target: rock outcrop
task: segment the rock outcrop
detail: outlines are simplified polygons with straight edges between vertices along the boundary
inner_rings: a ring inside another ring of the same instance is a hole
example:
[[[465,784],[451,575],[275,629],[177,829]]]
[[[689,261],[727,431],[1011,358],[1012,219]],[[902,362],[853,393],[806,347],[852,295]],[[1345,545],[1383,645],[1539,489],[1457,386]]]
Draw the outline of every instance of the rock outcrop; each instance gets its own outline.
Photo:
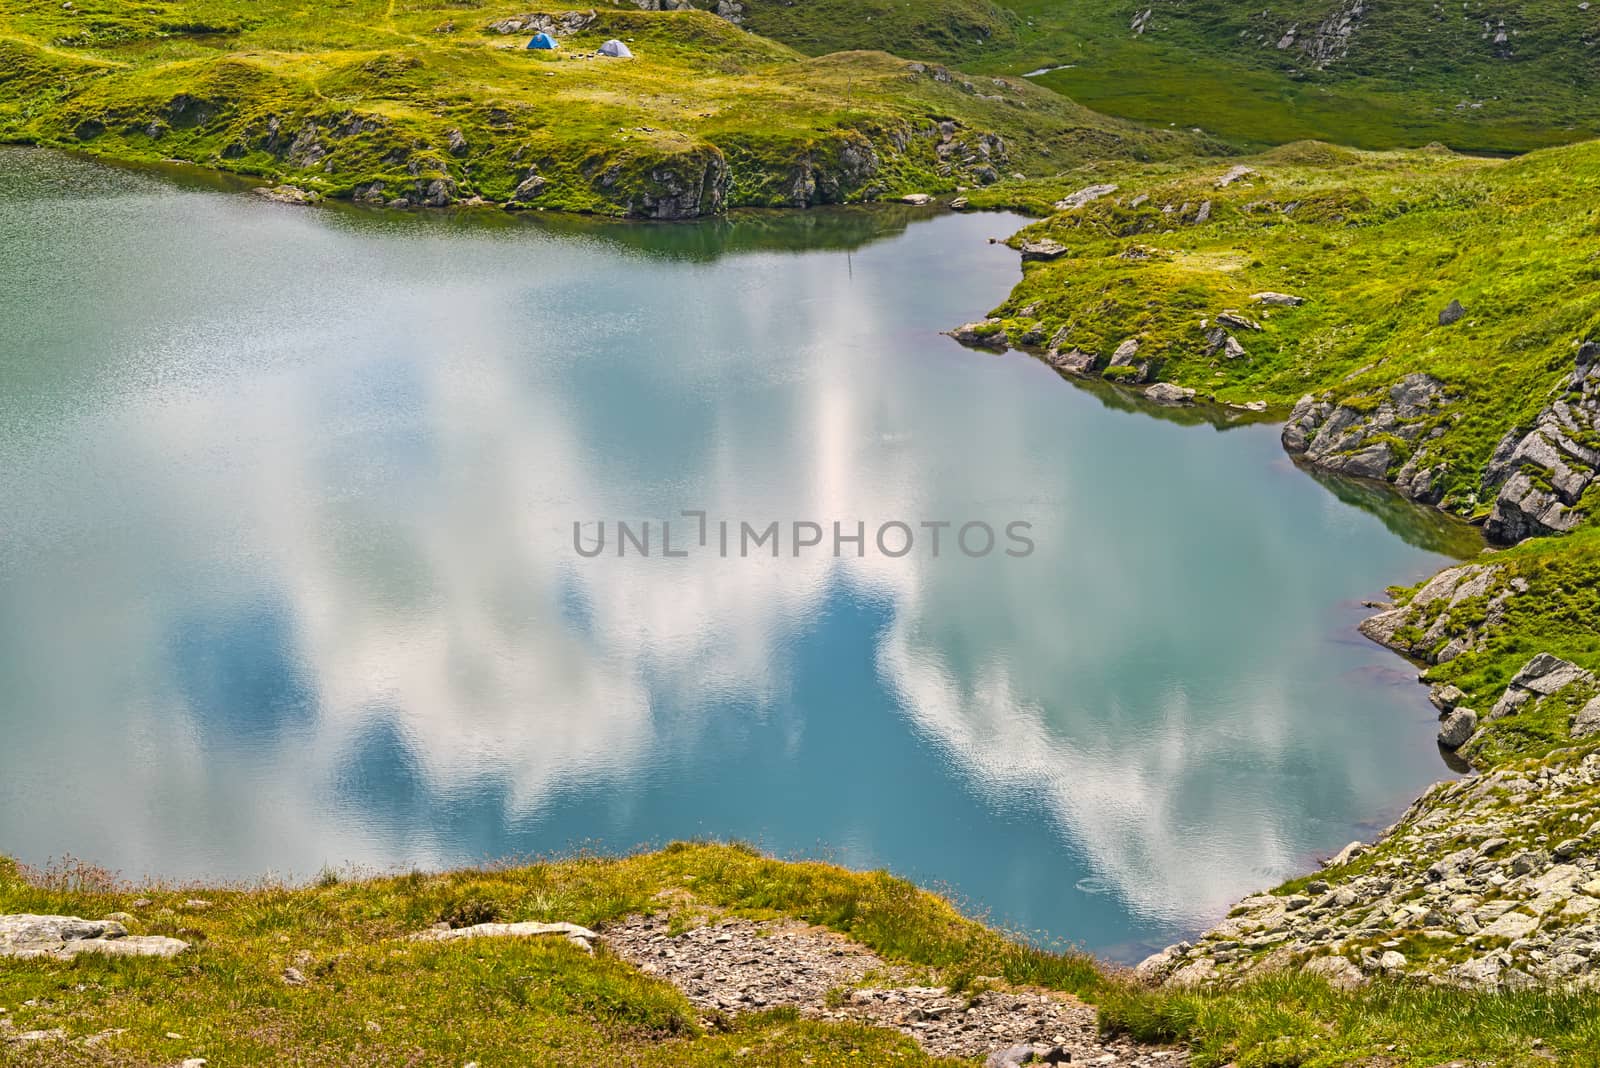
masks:
[[[1317,466],[1355,477],[1391,481],[1406,496],[1421,503],[1438,504],[1443,500],[1448,465],[1431,459],[1427,442],[1442,431],[1440,421],[1451,401],[1444,383],[1429,375],[1417,373],[1403,377],[1369,407],[1351,401],[1335,402],[1330,395],[1303,397],[1295,406],[1281,435],[1285,449]]]
[[[1600,359],[1600,343],[1589,341],[1579,346],[1573,372],[1559,385],[1560,396],[1543,410],[1530,430],[1513,430],[1500,442],[1483,474],[1483,491],[1495,494],[1495,504],[1484,529],[1495,542],[1511,544],[1531,536],[1565,533],[1577,526],[1588,514],[1583,498],[1595,482],[1600,465],[1600,374],[1595,371]]]
[[[155,935],[130,935],[125,925],[117,920],[86,920],[78,917],[55,915],[13,914],[0,916],[0,957],[70,959],[80,954],[96,954],[110,956],[133,956],[172,957],[188,948],[188,943],[175,938]]]
[[[1427,582],[1404,604],[1365,619],[1358,627],[1365,636],[1408,657],[1432,664],[1444,663],[1482,645],[1487,632],[1501,623],[1508,600],[1528,591],[1528,583],[1520,577],[1508,577],[1504,568],[1494,565],[1470,564],[1444,569]]]

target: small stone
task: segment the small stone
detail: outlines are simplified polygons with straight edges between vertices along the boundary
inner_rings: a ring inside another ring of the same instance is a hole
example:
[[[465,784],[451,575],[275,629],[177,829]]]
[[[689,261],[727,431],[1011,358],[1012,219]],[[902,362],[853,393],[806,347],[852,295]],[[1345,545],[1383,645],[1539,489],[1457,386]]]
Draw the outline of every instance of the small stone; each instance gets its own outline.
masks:
[[[1450,326],[1464,318],[1467,311],[1459,301],[1453,299],[1446,308],[1439,313],[1438,322],[1440,326]]]

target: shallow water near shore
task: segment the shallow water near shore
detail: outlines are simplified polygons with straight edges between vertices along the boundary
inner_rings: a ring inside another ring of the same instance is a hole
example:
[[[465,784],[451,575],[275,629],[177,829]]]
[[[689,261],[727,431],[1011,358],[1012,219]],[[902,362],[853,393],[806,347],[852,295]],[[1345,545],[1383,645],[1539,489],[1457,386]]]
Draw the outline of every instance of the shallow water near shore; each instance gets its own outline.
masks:
[[[441,866],[579,847],[615,851],[687,837],[744,838],[774,852],[891,868],[1010,925],[1126,959],[1214,921],[1237,896],[1281,880],[1388,822],[1444,768],[1415,670],[1357,635],[1361,599],[1435,571],[1471,536],[1370,487],[1309,478],[1281,453],[1275,426],[1149,412],[1115,392],[1078,389],[1032,358],[969,353],[938,333],[999,303],[1020,273],[1016,253],[997,244],[1020,220],[897,209],[762,215],[676,226],[302,209],[36,150],[0,150],[0,734],[0,850],[36,864],[67,852],[135,877],[248,878],[268,871],[309,877],[325,866]],[[780,555],[738,553],[738,522],[779,525]],[[687,509],[735,523],[732,553],[699,542]],[[617,557],[616,521],[653,527],[652,555]],[[971,559],[953,541],[966,521],[998,531],[996,550]],[[907,523],[916,544],[901,557],[873,543],[886,522]],[[601,556],[575,552],[572,523],[611,528]],[[1026,521],[1033,553],[1008,557],[1005,525]],[[825,544],[793,555],[794,523],[821,526]],[[952,522],[936,558],[922,522]],[[832,556],[831,527],[867,535]],[[686,556],[661,555],[661,519]]]

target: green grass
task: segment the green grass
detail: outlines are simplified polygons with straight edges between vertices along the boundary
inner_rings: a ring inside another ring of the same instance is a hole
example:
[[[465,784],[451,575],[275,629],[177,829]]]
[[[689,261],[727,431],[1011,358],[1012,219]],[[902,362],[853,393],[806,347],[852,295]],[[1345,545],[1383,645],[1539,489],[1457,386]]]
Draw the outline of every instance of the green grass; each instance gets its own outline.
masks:
[[[405,936],[441,920],[569,920],[596,927],[635,912],[695,907],[758,917],[794,917],[841,931],[886,957],[960,988],[977,975],[1082,995],[1100,1004],[1103,1027],[1153,1041],[1194,1043],[1199,1065],[1349,1065],[1377,1055],[1390,1065],[1430,1065],[1452,1056],[1511,1066],[1535,1038],[1554,1050],[1556,1063],[1586,1063],[1577,1051],[1598,1048],[1596,997],[1541,993],[1493,996],[1382,983],[1358,995],[1338,995],[1316,980],[1282,977],[1233,991],[1203,994],[1150,992],[1097,969],[1087,957],[1024,946],[959,915],[947,902],[882,873],[855,873],[824,864],[779,862],[739,846],[681,845],[622,859],[580,858],[512,867],[361,879],[327,876],[307,887],[125,887],[99,872],[70,865],[29,873],[0,858],[0,912],[136,915],[132,932],[173,934],[193,943],[178,959],[9,962],[0,967],[0,1002],[16,1030],[63,1028],[72,1040],[122,1028],[91,1047],[76,1041],[0,1049],[2,1064],[169,1064],[196,1055],[231,1065],[466,1063],[483,1065],[631,1063],[657,1065],[938,1064],[897,1033],[851,1025],[807,1022],[784,1010],[716,1020],[704,1028],[681,994],[601,950],[593,957],[557,938],[438,944],[408,942]],[[306,986],[288,986],[279,977],[292,964],[304,973]]]
[[[67,9],[53,0],[5,0],[0,5],[0,139],[77,147],[120,159],[184,161],[303,186],[326,195],[376,199],[509,201],[534,173],[544,186],[521,197],[529,207],[614,214],[697,214],[731,207],[850,202],[1006,180],[1014,173],[1046,173],[1095,157],[1165,158],[1218,145],[1187,134],[1159,133],[1101,116],[1021,79],[976,78],[915,66],[880,52],[852,52],[813,58],[702,11],[599,10],[554,53],[526,51],[527,32],[499,33],[493,25],[528,8],[479,0],[363,0],[305,8],[281,0],[83,1]],[[588,54],[610,36],[628,40],[637,58],[618,62]],[[558,15],[592,9],[566,2],[541,9]]]

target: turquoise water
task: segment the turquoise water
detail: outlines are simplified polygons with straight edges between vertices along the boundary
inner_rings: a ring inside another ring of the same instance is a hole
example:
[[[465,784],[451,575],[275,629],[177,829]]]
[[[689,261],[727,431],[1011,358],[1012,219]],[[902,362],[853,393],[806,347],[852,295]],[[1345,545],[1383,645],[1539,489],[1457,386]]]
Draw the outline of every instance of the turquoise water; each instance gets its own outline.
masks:
[[[990,243],[1018,220],[891,211],[818,213],[669,227],[305,210],[272,205],[221,184],[160,179],[37,151],[0,151],[0,352],[0,850],[37,863],[68,852],[139,877],[310,876],[326,865],[441,865],[581,847],[618,850],[692,836],[745,838],[781,855],[825,856],[938,884],[993,918],[1125,958],[1213,920],[1234,900],[1383,825],[1444,769],[1432,744],[1433,716],[1411,668],[1355,635],[1360,600],[1440,566],[1450,532],[1388,496],[1307,478],[1282,455],[1273,427],[1174,421],[1066,383],[1034,359],[966,352],[937,332],[994,306],[1018,276],[1016,253]],[[1002,533],[990,555],[878,552],[871,532],[889,522],[986,522]],[[780,556],[700,549],[682,510],[784,529]],[[652,556],[575,553],[572,523],[655,525]],[[790,552],[793,522],[868,524],[866,553]],[[1005,523],[1029,522],[1030,556],[1005,556]],[[694,552],[661,556],[660,519]]]

